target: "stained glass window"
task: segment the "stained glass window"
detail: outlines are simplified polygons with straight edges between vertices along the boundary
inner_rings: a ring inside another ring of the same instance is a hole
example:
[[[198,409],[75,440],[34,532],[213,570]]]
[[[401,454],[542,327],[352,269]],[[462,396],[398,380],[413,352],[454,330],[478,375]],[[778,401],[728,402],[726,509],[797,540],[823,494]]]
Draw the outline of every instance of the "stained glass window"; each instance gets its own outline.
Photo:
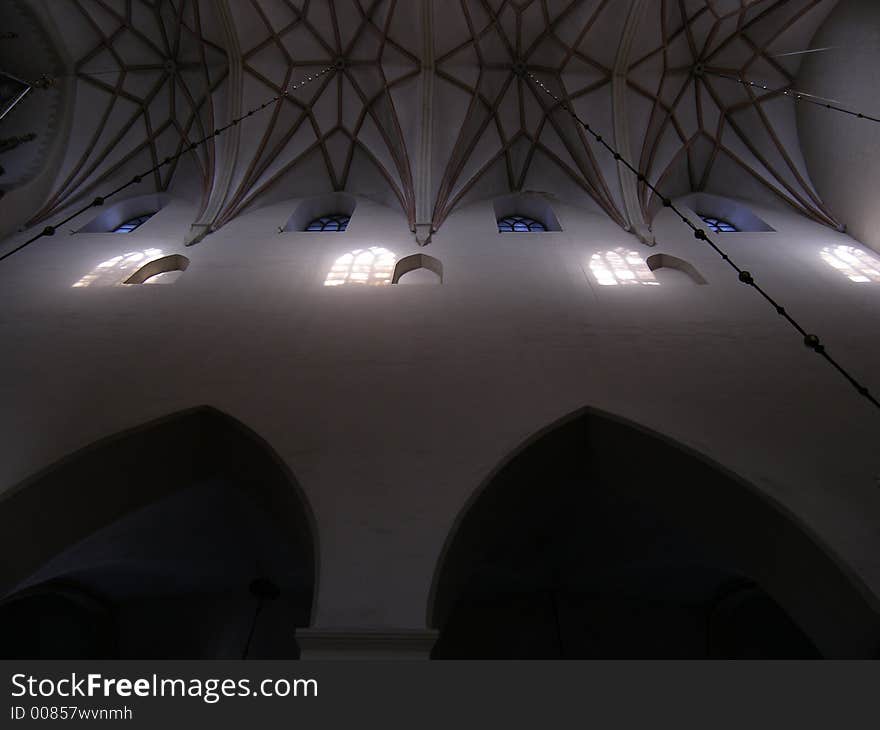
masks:
[[[740,230],[728,221],[716,217],[701,215],[702,219],[711,230],[716,233],[735,232]]]
[[[311,222],[306,229],[306,231],[313,232],[344,232],[347,228],[348,224],[350,220],[350,216],[343,214],[330,214],[316,219]]]
[[[113,230],[114,233],[128,233],[133,231],[139,227],[144,223],[151,218],[153,214],[146,214],[132,218],[123,223]]]
[[[502,218],[498,220],[498,229],[500,233],[509,232],[545,232],[546,228],[543,223],[528,217],[517,215],[513,215]]]

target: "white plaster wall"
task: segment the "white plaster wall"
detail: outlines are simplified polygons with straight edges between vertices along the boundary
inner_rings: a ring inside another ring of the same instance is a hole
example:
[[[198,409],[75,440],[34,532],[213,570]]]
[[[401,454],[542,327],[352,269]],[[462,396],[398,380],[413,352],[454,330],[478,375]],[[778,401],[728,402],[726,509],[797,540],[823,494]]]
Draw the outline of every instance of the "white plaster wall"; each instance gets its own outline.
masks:
[[[278,233],[299,201],[281,203],[246,214],[190,249],[179,245],[196,211],[175,202],[133,234],[79,234],[42,240],[0,265],[0,444],[0,489],[7,489],[47,464],[97,439],[183,408],[207,403],[236,417],[267,440],[296,474],[314,510],[320,535],[320,577],[314,626],[423,628],[430,586],[442,546],[461,508],[490,472],[524,439],[573,410],[590,404],[678,438],[754,483],[817,533],[876,593],[880,595],[880,451],[875,447],[879,416],[708,249],[665,211],[654,223],[658,246],[647,249],[606,219],[575,207],[555,205],[563,233],[498,235],[490,200],[462,209],[450,218],[427,249],[417,249],[403,215],[361,198],[350,229],[344,234]],[[737,260],[827,343],[832,352],[879,391],[880,284],[853,284],[820,260],[822,246],[853,240],[783,210],[754,208],[777,233],[728,234],[721,239]],[[400,256],[422,250],[443,261],[444,284],[430,287],[323,287],[332,262],[346,251],[372,245],[386,246]],[[708,287],[670,276],[658,287],[598,287],[587,271],[591,254],[618,245],[649,254],[666,252],[692,262],[709,282]],[[93,265],[137,244],[191,257],[191,267],[171,286],[70,288]],[[657,473],[657,490],[676,475]]]
[[[835,215],[856,238],[880,252],[880,209],[877,192],[880,187],[880,124],[856,118],[809,104],[801,104],[798,113],[799,131],[810,174],[821,196]],[[806,55],[797,82],[798,89],[833,100],[845,108],[880,118],[880,98],[877,93],[880,83],[880,4],[873,0],[842,0],[821,27],[809,47],[831,49]]]

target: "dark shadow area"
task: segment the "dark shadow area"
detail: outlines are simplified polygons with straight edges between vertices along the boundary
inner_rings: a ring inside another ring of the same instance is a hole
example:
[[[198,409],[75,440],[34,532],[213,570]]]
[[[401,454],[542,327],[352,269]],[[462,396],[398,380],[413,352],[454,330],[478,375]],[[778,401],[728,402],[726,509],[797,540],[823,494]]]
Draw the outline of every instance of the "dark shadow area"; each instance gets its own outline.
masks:
[[[267,444],[237,421],[210,408],[199,408],[145,425],[87,447],[13,489],[0,500],[0,550],[5,557],[0,573],[0,658],[70,659],[81,658],[299,658],[295,627],[308,625],[315,587],[315,550],[310,512],[293,477]]]
[[[433,658],[540,659],[750,658],[769,659],[873,656],[880,636],[878,616],[864,592],[807,533],[750,486],[706,460],[657,435],[597,413],[585,412],[535,439],[496,472],[460,518],[435,577],[431,624],[441,630]]]

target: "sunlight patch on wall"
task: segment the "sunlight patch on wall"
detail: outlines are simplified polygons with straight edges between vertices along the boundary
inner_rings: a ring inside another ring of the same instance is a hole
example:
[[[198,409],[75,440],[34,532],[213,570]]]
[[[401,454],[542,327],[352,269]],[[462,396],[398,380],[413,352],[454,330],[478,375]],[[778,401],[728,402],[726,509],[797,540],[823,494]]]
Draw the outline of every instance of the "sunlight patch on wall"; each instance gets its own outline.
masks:
[[[387,249],[379,247],[371,247],[366,249],[358,249],[347,253],[337,259],[334,263],[324,282],[324,286],[335,286],[351,284],[378,286],[390,284],[396,260],[396,255]]]
[[[82,288],[92,286],[109,286],[121,284],[124,279],[136,269],[153,259],[164,255],[161,249],[150,248],[142,251],[127,252],[102,262],[72,285],[73,288]]]
[[[605,286],[628,285],[637,285],[658,286],[659,283],[643,258],[637,252],[622,247],[612,250],[593,254],[590,261],[590,270],[599,285]]]
[[[821,256],[828,265],[837,270],[853,282],[858,283],[880,283],[880,260],[859,249],[850,246],[838,245],[840,246],[822,248]]]

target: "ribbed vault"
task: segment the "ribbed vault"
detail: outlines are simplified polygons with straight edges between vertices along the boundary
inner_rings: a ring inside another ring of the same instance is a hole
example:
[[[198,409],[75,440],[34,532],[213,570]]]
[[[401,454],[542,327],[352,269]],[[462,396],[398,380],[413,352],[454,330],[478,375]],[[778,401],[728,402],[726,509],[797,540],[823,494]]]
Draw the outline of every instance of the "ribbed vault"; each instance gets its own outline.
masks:
[[[627,14],[620,11],[620,4],[606,0],[558,2],[490,2],[486,0],[459,0],[456,12],[450,12],[437,57],[438,92],[442,108],[463,110],[445,126],[459,132],[448,149],[438,149],[440,159],[449,160],[438,182],[434,221],[437,227],[472,188],[511,191],[542,186],[534,173],[536,157],[556,167],[619,224],[624,222],[615,193],[613,165],[593,149],[585,134],[567,115],[554,114],[548,99],[521,74],[525,68],[559,85],[561,96],[577,109],[586,112],[610,133],[611,77],[619,37]],[[468,105],[449,98],[457,94]]]
[[[810,183],[799,142],[792,100],[778,93],[757,91],[731,80],[730,76],[759,81],[774,90],[791,88],[802,56],[787,54],[805,49],[835,0],[663,0],[647,4],[627,78],[630,93],[629,106],[633,139],[642,140],[636,151],[639,167],[671,194],[707,190],[732,193],[759,187],[784,199],[804,214],[826,224],[835,224]],[[644,185],[639,196],[646,216],[652,203],[651,192]]]
[[[417,3],[390,0],[331,0],[327,2],[276,0],[248,0],[230,4],[242,51],[245,107],[281,92],[308,75],[330,66],[333,71],[284,99],[265,116],[253,121],[242,142],[233,188],[220,219],[221,224],[247,207],[270,196],[286,198],[296,193],[346,189],[381,196],[383,187],[390,190],[412,224],[414,217],[413,177],[407,146],[418,113],[417,100],[412,95],[420,67],[418,48],[411,48],[411,32],[418,22]]]
[[[54,21],[63,32],[77,85],[71,139],[50,196],[30,222],[42,221],[91,195],[105,192],[144,168],[151,167],[214,130],[216,96],[223,91],[222,84],[227,75],[226,51],[213,18],[212,4],[203,0],[65,0],[48,4]],[[192,198],[205,201],[214,176],[215,148],[210,142],[193,151],[183,164],[173,164],[156,172],[145,184],[157,191],[167,191],[175,178],[186,176]]]
[[[201,204],[199,215],[207,229],[216,229],[250,208],[307,194],[346,189],[400,207],[411,227],[429,223],[436,230],[457,207],[476,200],[522,190],[540,190],[596,207],[624,227],[638,231],[656,210],[657,200],[527,78],[526,70],[538,77],[672,196],[696,190],[751,197],[775,196],[818,222],[837,225],[810,182],[799,143],[794,102],[779,93],[759,91],[718,75],[741,76],[781,89],[791,88],[803,51],[836,0],[418,0],[83,0],[51,2],[55,22],[64,29],[77,86],[72,137],[50,197],[30,222],[39,222],[156,164],[239,113],[269,99],[324,68],[330,71],[181,159],[183,163],[165,166],[143,184],[164,192],[173,186]]]

